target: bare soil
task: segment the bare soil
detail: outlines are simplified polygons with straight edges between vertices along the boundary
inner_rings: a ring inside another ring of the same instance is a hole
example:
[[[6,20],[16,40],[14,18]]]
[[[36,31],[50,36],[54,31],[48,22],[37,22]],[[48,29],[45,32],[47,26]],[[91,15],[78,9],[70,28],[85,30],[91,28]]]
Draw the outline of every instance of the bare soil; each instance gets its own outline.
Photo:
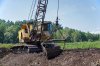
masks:
[[[0,59],[0,66],[100,66],[100,49],[76,49],[72,50],[66,50],[63,52],[62,53],[62,54],[57,57],[53,59],[47,60],[49,59],[45,59],[47,58],[41,53],[37,54],[33,53],[35,54],[16,54],[10,53],[6,55],[4,55],[4,57]]]
[[[0,48],[0,58],[2,58],[6,55],[9,54],[9,49],[4,48]]]

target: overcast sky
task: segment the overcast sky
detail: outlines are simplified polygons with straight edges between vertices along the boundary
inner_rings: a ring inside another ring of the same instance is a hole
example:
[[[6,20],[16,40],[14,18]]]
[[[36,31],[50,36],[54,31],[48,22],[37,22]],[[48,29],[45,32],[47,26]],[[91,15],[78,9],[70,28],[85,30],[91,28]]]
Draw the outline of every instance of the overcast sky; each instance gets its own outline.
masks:
[[[100,33],[100,0],[60,0],[60,6],[59,17],[60,21],[59,21],[62,26],[67,27],[73,28],[76,29],[87,32]],[[33,0],[0,0],[0,19],[10,20],[12,21],[23,20],[27,20],[28,18],[29,13],[32,1]],[[49,0],[47,11],[46,18],[45,20],[52,21],[54,22],[56,18],[57,2],[57,0]]]

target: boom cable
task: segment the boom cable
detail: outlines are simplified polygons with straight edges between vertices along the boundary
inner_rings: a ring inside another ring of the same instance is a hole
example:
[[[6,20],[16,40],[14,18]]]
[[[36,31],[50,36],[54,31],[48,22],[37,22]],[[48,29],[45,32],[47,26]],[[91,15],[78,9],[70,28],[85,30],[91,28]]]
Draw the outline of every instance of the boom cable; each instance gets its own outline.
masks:
[[[31,6],[28,18],[28,20],[32,19],[34,10],[35,10],[36,2],[36,0],[33,0]]]
[[[59,15],[59,0],[58,0],[58,4],[57,13],[57,18]]]
[[[35,0],[34,3],[33,9],[31,14],[30,18],[31,20],[33,16],[33,12],[34,12],[37,0]]]
[[[59,20],[59,7],[60,5],[59,0],[58,0],[58,4],[57,13],[56,24],[56,28],[59,32],[64,40],[63,50],[64,48],[65,50],[65,40],[66,40],[63,34],[59,28],[59,22],[58,24]]]
[[[59,13],[59,0],[58,1],[57,13],[56,24],[58,27],[58,23],[59,17],[58,19]]]
[[[28,17],[28,21],[30,18],[30,17],[32,9],[34,2],[34,0],[32,0],[32,2],[30,10]]]

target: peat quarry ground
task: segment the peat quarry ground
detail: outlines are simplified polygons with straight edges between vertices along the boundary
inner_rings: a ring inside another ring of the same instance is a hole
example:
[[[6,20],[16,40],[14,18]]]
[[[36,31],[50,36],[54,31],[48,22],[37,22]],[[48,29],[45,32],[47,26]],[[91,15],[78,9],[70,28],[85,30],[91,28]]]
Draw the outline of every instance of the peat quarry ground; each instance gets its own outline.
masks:
[[[4,52],[0,51],[0,66],[100,66],[100,49],[76,49],[72,50],[66,50],[61,53],[62,54],[57,57],[53,59],[47,60],[49,59],[46,59],[45,55],[44,57],[42,53],[36,54],[37,53],[31,54],[18,54],[8,53],[4,51],[2,51]],[[1,48],[0,50],[2,50]]]

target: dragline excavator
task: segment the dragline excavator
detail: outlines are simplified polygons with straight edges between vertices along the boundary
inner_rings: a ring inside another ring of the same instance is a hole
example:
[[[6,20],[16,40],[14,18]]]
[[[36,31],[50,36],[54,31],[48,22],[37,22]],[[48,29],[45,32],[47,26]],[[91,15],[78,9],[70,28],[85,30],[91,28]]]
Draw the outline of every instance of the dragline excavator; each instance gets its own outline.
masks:
[[[15,46],[10,49],[12,49],[14,53],[31,53],[38,52],[36,53],[40,52],[44,52],[47,56],[49,58],[55,57],[55,56],[60,54],[61,52],[61,50],[59,46],[55,45],[54,41],[53,43],[52,34],[52,23],[50,22],[44,21],[47,7],[48,1],[49,0],[38,0],[36,12],[34,21],[30,22],[25,23],[27,24],[22,24],[21,28],[18,33],[19,42],[24,43],[26,44],[24,44]],[[58,25],[58,20],[57,23]]]

